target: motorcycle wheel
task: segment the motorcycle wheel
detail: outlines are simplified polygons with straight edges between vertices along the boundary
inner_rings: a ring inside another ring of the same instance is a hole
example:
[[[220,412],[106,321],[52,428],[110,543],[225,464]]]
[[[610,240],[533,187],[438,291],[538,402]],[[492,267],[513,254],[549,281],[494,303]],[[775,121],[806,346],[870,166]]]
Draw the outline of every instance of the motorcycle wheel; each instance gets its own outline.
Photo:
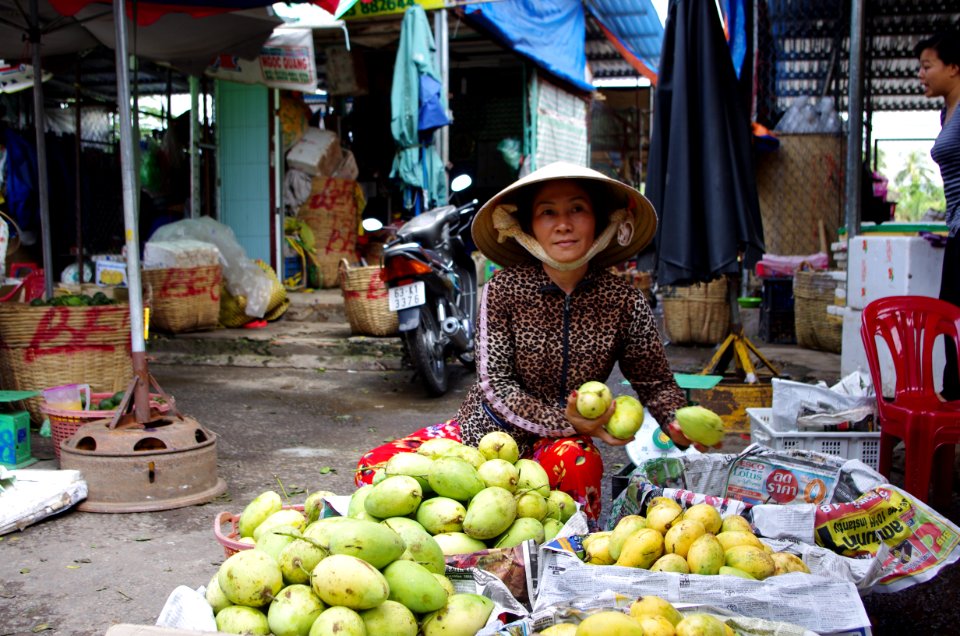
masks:
[[[435,317],[426,305],[422,305],[420,309],[418,326],[414,331],[405,333],[407,344],[414,366],[423,380],[429,393],[433,396],[442,396],[448,391],[448,383],[446,363],[440,327]]]

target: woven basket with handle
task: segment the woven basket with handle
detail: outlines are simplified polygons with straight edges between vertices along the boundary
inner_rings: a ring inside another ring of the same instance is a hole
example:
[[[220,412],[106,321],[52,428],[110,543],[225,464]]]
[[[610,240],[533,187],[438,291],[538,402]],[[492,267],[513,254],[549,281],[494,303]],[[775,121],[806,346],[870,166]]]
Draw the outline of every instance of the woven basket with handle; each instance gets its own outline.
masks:
[[[340,285],[344,300],[344,309],[353,333],[377,336],[387,336],[397,333],[399,325],[397,314],[389,310],[387,290],[380,276],[380,268],[376,266],[350,266],[346,259],[340,261]]]
[[[842,317],[827,313],[827,306],[835,304],[837,281],[826,271],[796,271],[793,284],[795,332],[798,346],[805,348],[835,353],[840,353],[842,344]]]
[[[150,320],[152,326],[159,330],[174,333],[207,330],[217,328],[220,307],[221,265],[203,267],[181,268],[147,269],[143,271],[143,283],[150,286],[152,297]]]
[[[727,294],[727,278],[721,278],[705,284],[685,286],[665,286],[662,295],[664,323],[670,341],[676,344],[701,344],[710,345],[719,343],[729,334],[730,309]]]

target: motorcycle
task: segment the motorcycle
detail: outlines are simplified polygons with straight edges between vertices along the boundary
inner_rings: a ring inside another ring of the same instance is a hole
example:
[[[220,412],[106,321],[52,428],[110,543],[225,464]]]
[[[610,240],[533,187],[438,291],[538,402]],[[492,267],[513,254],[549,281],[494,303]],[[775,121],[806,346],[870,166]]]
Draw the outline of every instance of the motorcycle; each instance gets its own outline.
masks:
[[[462,206],[446,205],[429,210],[409,220],[396,231],[396,238],[385,244],[382,255],[381,274],[388,291],[389,309],[398,313],[399,329],[410,361],[431,395],[440,396],[448,391],[448,358],[456,356],[463,365],[471,370],[475,369],[474,343],[478,306],[478,277],[475,264],[467,247],[471,222],[478,208],[478,202],[474,200]]]

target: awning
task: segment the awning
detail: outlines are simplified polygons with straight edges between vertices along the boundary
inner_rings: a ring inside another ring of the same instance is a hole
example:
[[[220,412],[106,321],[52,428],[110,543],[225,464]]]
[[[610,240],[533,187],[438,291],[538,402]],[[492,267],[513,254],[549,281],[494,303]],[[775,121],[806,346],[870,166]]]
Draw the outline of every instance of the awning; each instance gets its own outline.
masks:
[[[588,0],[587,7],[599,26],[604,35],[625,60],[641,75],[655,84],[657,79],[664,30],[659,16],[650,0]]]
[[[585,13],[580,0],[516,0],[512,2],[487,2],[464,6],[464,10],[471,22],[477,24],[509,48],[526,57],[546,71],[584,91],[593,91],[594,87],[585,78],[586,63],[585,46]]]

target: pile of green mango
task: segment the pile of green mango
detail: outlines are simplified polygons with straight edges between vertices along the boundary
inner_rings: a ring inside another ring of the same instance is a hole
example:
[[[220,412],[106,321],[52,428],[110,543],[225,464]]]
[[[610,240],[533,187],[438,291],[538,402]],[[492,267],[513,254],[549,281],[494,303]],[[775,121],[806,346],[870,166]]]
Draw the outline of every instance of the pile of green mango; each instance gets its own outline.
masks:
[[[58,296],[48,299],[38,298],[31,301],[30,305],[35,307],[42,306],[98,306],[116,304],[115,300],[110,298],[102,292],[98,291],[92,296],[85,294],[70,294]]]
[[[124,396],[124,391],[118,391],[108,398],[99,401],[97,405],[97,410],[113,410],[118,407]]]

